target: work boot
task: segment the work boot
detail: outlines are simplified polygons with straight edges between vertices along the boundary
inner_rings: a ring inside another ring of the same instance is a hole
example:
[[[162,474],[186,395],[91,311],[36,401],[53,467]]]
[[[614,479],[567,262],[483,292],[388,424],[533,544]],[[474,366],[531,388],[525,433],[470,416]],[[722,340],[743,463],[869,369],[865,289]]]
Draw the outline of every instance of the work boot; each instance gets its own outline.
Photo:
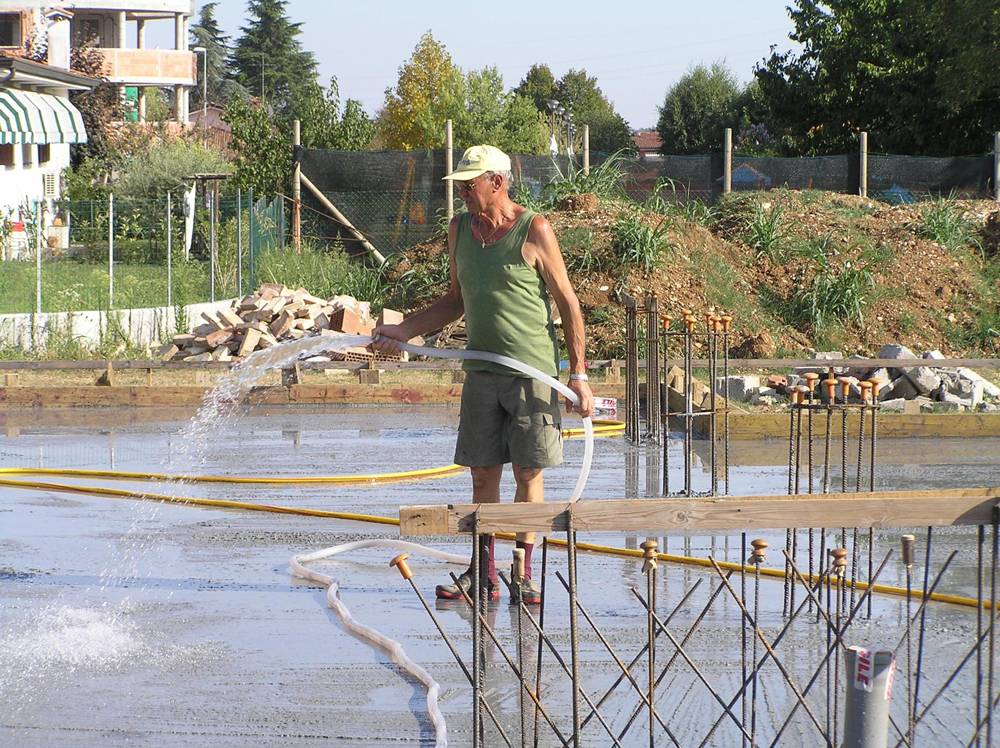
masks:
[[[475,587],[471,570],[467,570],[458,576],[458,585],[453,583],[436,586],[435,592],[438,599],[453,600],[459,600],[464,599],[463,590],[469,594],[470,598],[475,596]],[[487,600],[491,602],[495,602],[499,600],[500,596],[499,586],[489,581],[488,585]]]
[[[511,604],[515,605],[522,601],[526,605],[540,605],[542,600],[542,596],[540,591],[536,584],[531,579],[526,577],[519,582],[512,582],[510,589]]]

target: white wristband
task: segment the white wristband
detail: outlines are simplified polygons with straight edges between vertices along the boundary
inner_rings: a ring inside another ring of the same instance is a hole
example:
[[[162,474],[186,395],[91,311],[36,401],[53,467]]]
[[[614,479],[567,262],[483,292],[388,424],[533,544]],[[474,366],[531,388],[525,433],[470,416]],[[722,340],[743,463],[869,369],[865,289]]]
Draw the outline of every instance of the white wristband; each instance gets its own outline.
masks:
[[[585,382],[589,381],[588,375],[584,373],[572,373],[568,376],[570,381],[581,381]]]

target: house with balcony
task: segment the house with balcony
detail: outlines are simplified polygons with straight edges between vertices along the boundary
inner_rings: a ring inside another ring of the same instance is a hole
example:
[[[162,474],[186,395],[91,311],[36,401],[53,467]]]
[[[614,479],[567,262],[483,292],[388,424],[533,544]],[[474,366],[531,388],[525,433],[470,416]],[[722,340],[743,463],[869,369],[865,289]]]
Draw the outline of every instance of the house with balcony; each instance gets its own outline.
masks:
[[[49,247],[65,245],[68,236],[65,223],[54,214],[55,202],[59,196],[61,172],[70,165],[70,145],[87,141],[87,135],[81,114],[69,100],[69,92],[89,90],[99,84],[98,80],[69,71],[70,38],[69,15],[59,10],[46,12],[44,19],[50,31],[48,38],[48,56],[52,64],[41,63],[19,57],[0,55],[0,229],[0,259],[19,259],[29,256],[39,238]],[[30,237],[34,226],[38,234]]]
[[[69,17],[71,46],[76,47],[91,43],[100,50],[105,60],[104,76],[118,86],[127,105],[133,105],[134,118],[143,122],[146,117],[146,88],[157,88],[169,91],[175,121],[187,125],[189,118],[189,94],[197,79],[195,54],[188,49],[189,23],[194,11],[194,0],[66,0],[62,2],[47,0],[0,0],[0,55],[23,56],[27,45],[34,39],[46,40],[50,24],[45,15],[55,10],[63,11]],[[169,49],[147,47],[147,31],[155,25],[173,26],[157,36],[173,39]]]

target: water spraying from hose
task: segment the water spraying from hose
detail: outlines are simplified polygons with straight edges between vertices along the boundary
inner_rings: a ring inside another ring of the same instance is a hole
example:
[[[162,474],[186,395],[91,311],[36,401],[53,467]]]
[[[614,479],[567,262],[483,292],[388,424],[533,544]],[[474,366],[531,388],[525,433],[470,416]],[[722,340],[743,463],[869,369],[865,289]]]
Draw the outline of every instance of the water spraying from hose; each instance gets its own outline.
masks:
[[[338,585],[332,577],[307,568],[306,564],[363,548],[376,547],[397,549],[457,564],[467,564],[466,558],[417,544],[399,540],[370,540],[353,542],[294,556],[289,563],[292,575],[325,585],[327,602],[342,624],[351,634],[383,653],[395,664],[426,687],[426,710],[435,730],[435,745],[439,748],[447,747],[447,727],[437,702],[440,686],[426,670],[408,656],[400,643],[357,621],[340,599]],[[334,333],[280,344],[251,354],[235,369],[239,372],[264,372],[282,367],[302,357],[326,351],[369,346],[372,342],[372,337]],[[546,384],[578,405],[580,400],[573,391],[556,379],[535,368],[508,357],[488,352],[464,350],[430,348],[401,343],[399,347],[413,355],[442,358],[483,360],[509,367]],[[590,417],[584,417],[585,446],[581,469],[569,501],[576,502],[582,493],[590,473],[593,453],[593,427]],[[239,374],[218,386],[212,402],[218,404],[225,400],[238,400],[248,380],[255,381],[259,376],[251,378]]]

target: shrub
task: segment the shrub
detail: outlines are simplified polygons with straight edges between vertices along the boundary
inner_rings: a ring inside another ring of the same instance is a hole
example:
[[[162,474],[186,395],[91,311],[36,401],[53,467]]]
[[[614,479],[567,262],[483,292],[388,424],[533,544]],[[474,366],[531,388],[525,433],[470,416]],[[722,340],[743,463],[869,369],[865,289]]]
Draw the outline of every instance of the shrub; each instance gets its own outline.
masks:
[[[965,248],[972,247],[982,254],[982,248],[977,224],[964,210],[959,207],[953,198],[936,198],[930,202],[930,208],[924,211],[918,230],[919,235],[932,240],[952,252]]]
[[[676,183],[671,178],[659,178],[656,183],[651,194],[645,202],[644,206],[648,211],[680,217],[689,222],[696,223],[703,226],[710,226],[715,220],[718,214],[717,209],[691,196],[689,187],[685,186],[683,193],[679,195]],[[669,191],[669,198],[664,196]]]
[[[598,270],[601,266],[601,261],[594,248],[593,241],[593,231],[585,227],[571,227],[564,231],[559,239],[566,265],[569,270],[576,273],[586,273]]]
[[[867,265],[856,265],[848,261],[839,271],[831,267],[825,259],[809,285],[794,295],[791,300],[792,315],[797,322],[810,325],[815,332],[834,323],[853,322],[860,325],[863,321],[863,311],[869,300],[869,296],[875,285],[873,276]]]
[[[651,272],[659,263],[668,246],[666,234],[669,227],[665,216],[655,228],[648,225],[639,213],[629,212],[620,217],[612,226],[612,244],[624,267],[640,267],[647,273]]]
[[[759,202],[755,201],[753,213],[745,219],[743,228],[746,234],[746,242],[754,251],[755,259],[766,257],[776,263],[782,262],[786,259],[784,251],[784,242],[786,235],[786,230],[782,219],[783,209],[778,206],[766,208]]]

